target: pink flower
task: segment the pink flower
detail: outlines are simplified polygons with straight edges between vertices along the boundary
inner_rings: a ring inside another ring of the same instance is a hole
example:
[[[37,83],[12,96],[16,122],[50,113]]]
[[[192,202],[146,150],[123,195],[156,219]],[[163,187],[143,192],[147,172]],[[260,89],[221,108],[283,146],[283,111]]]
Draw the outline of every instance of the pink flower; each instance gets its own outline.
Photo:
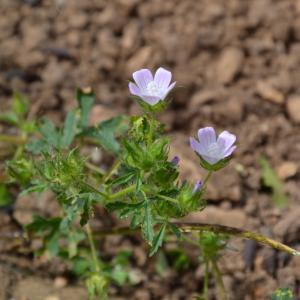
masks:
[[[204,160],[210,164],[213,165],[222,160],[230,156],[236,148],[234,144],[236,140],[236,135],[232,134],[227,131],[223,131],[217,138],[215,131],[212,127],[207,127],[199,129],[198,133],[198,137],[199,141],[193,138],[190,138],[190,144],[191,148],[201,156],[203,160]]]
[[[164,69],[164,68],[160,67],[156,72],[153,79],[153,76],[149,69],[142,69],[137,71],[133,73],[133,78],[135,83],[129,82],[129,89],[132,95],[137,96],[150,105],[154,105],[161,101],[165,100],[165,99],[168,94],[175,86],[176,82],[171,83],[172,76],[171,72]]]

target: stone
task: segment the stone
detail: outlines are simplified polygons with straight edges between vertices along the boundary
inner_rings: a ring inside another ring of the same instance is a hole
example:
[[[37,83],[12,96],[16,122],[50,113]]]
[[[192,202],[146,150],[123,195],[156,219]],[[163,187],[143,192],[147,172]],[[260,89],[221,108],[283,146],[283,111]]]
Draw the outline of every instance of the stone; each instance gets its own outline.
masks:
[[[300,222],[300,208],[298,207],[293,207],[293,209],[286,213],[283,217],[273,228],[273,230],[274,234],[282,239],[286,242],[291,243],[297,241],[299,236]]]
[[[171,160],[174,156],[178,156],[180,159],[179,165],[180,177],[181,180],[187,180],[190,182],[195,182],[203,177],[201,174],[201,168],[199,163],[199,159],[196,154],[195,155],[189,145],[189,137],[179,133],[177,133],[172,136],[171,140],[170,151],[169,159]]]
[[[287,101],[287,112],[290,119],[294,122],[298,124],[300,124],[300,95],[293,95],[289,97]]]
[[[244,55],[242,50],[238,48],[233,47],[229,47],[229,48],[224,49],[217,63],[216,70],[216,77],[219,83],[226,84],[230,83],[240,71],[241,70],[244,58]]]
[[[278,175],[280,179],[285,180],[292,177],[296,175],[298,168],[298,166],[293,162],[288,161],[280,164],[276,169],[277,175]]]
[[[128,74],[130,74],[135,71],[142,68],[146,65],[150,58],[153,53],[152,48],[151,46],[145,46],[138,51],[131,57],[127,63],[127,66]]]
[[[212,206],[208,206],[202,211],[189,214],[188,216],[184,218],[184,221],[189,222],[196,222],[203,223],[216,224],[233,227],[241,228],[245,228],[247,222],[247,218],[246,213],[239,209],[224,210],[218,207]]]
[[[284,96],[280,91],[275,88],[269,83],[266,81],[259,81],[256,86],[256,91],[259,96],[264,99],[274,103],[277,104],[283,104],[284,102]]]
[[[119,115],[119,111],[109,108],[103,105],[96,105],[92,108],[90,116],[90,124],[93,125],[98,124],[106,120],[110,119]]]

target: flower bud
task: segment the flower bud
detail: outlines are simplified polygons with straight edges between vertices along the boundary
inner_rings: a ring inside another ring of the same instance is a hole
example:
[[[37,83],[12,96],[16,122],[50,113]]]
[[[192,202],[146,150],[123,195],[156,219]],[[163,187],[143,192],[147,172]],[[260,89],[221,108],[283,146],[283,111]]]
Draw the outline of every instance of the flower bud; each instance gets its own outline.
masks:
[[[203,185],[203,184],[202,180],[198,180],[198,182],[197,180],[194,186],[193,193],[194,194],[200,191]]]
[[[180,162],[180,158],[178,156],[174,156],[172,160],[171,159],[171,163],[175,166],[177,166],[179,163]]]

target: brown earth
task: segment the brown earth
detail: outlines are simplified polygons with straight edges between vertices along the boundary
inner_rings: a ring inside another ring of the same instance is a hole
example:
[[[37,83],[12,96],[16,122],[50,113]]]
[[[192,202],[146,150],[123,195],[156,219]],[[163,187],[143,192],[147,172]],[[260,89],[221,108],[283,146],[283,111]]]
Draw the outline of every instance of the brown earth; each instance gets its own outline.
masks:
[[[214,177],[209,187],[208,200],[211,206],[200,214],[193,214],[190,219],[196,221],[208,221],[234,226],[239,226],[269,235],[300,250],[299,165],[300,153],[300,0],[294,0],[123,0],[93,0],[87,1],[65,0],[0,0],[0,109],[5,109],[14,89],[25,93],[32,102],[31,115],[47,115],[58,123],[67,111],[75,106],[74,91],[77,86],[92,86],[97,94],[97,104],[92,119],[96,122],[121,112],[133,114],[138,111],[137,105],[128,96],[127,83],[133,71],[145,67],[153,69],[163,66],[171,70],[179,86],[169,109],[162,117],[173,139],[172,153],[180,155],[183,177],[195,180],[202,176],[187,142],[200,126],[213,125],[219,130],[227,129],[238,136],[238,149],[231,165]],[[300,260],[251,243],[233,239],[222,260],[222,270],[226,287],[231,299],[269,299],[272,291],[277,287],[291,286],[300,298]],[[87,299],[84,288],[65,277],[66,267],[55,261],[33,259],[16,244],[10,245],[2,241],[0,245],[0,298],[22,300]],[[197,264],[197,252],[190,250],[192,265],[189,269],[179,272],[169,269],[161,278],[155,271],[155,258],[146,259],[146,248],[139,238],[117,237],[104,240],[101,252],[105,256],[119,249],[133,249],[132,267],[137,274],[138,282],[135,286],[111,287],[110,299],[189,299],[202,289],[203,267]],[[258,160],[263,153],[282,179],[289,199],[289,206],[283,210],[276,208],[272,202],[270,193],[262,189],[260,178],[261,172]],[[12,215],[2,210],[0,220],[1,232],[5,234],[17,231],[19,225],[27,222],[32,212],[48,208],[19,199]]]

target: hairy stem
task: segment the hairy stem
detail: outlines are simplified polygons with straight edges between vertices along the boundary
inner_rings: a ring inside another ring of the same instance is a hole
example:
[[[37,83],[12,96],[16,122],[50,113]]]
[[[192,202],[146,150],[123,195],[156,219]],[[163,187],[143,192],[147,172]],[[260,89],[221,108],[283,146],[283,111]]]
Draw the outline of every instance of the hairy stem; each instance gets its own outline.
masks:
[[[218,291],[218,299],[221,300],[227,300],[226,292],[221,272],[216,261],[212,260],[211,259],[212,269],[213,273],[215,278]]]
[[[292,255],[300,255],[300,252],[272,239],[258,234],[253,232],[231,227],[221,225],[213,224],[192,223],[188,223],[174,222],[174,225],[177,225],[181,231],[185,232],[198,231],[209,231],[217,233],[221,233],[239,237],[256,241],[259,243],[267,245],[273,248],[281,251],[286,252]]]
[[[209,171],[206,176],[203,182],[203,188],[205,188],[209,180],[213,173],[213,171]]]
[[[90,184],[84,181],[81,181],[81,183],[87,187],[92,191],[102,196],[102,197],[106,198],[110,197],[108,195],[100,191]]]
[[[108,181],[119,167],[121,163],[119,160],[116,160],[113,164],[111,168],[108,172],[104,177],[102,182],[104,183]]]
[[[7,135],[1,134],[0,137],[0,142],[4,142],[12,144],[20,145],[24,145],[26,143],[26,139],[23,139],[25,138],[21,136]]]
[[[95,245],[92,233],[92,231],[89,224],[87,222],[86,227],[86,231],[90,247],[93,261],[94,261],[95,271],[99,273],[100,271],[100,265],[99,260],[97,254]]]
[[[172,224],[177,225],[182,232],[203,231],[208,231],[230,235],[253,240],[257,242],[262,244],[267,245],[273,248],[287,253],[291,255],[299,256],[300,252],[286,245],[267,237],[258,234],[253,232],[231,227],[220,225],[215,224],[193,223],[172,222]],[[115,228],[99,231],[95,233],[97,236],[116,235],[128,234],[132,234],[138,231],[140,229],[131,229],[128,227],[115,227]]]
[[[103,176],[105,175],[105,171],[100,168],[101,167],[96,166],[93,164],[89,162],[85,162],[85,164],[86,168],[99,174]]]
[[[205,274],[204,279],[203,294],[203,298],[206,300],[208,300],[208,292],[209,276],[209,260],[206,260],[205,263]]]
[[[115,193],[108,196],[109,201],[110,200],[114,200],[124,196],[131,193],[135,191],[136,187],[136,185],[133,185],[129,186]]]

